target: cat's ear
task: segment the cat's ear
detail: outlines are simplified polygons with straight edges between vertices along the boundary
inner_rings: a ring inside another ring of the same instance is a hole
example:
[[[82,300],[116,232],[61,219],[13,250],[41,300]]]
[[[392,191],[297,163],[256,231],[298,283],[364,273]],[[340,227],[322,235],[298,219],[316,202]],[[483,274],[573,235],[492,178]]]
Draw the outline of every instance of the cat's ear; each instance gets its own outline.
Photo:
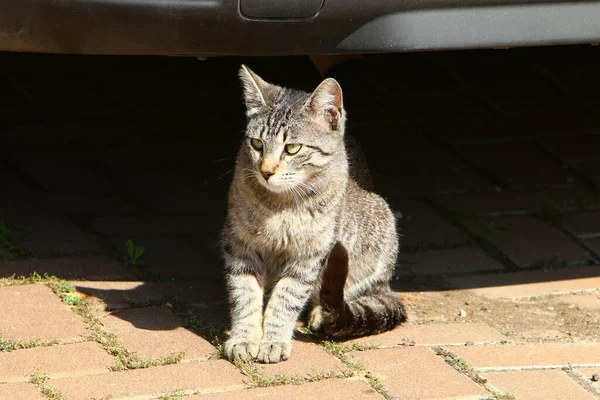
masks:
[[[247,109],[246,116],[251,116],[259,112],[263,109],[270,106],[275,100],[279,87],[271,84],[265,81],[246,66],[242,65],[239,72],[239,76],[242,83],[245,102]]]
[[[338,82],[332,78],[327,78],[317,87],[305,104],[304,107],[317,118],[319,122],[323,124],[328,130],[337,131],[343,128],[343,124],[345,117],[345,112],[343,108],[343,101],[342,90]]]

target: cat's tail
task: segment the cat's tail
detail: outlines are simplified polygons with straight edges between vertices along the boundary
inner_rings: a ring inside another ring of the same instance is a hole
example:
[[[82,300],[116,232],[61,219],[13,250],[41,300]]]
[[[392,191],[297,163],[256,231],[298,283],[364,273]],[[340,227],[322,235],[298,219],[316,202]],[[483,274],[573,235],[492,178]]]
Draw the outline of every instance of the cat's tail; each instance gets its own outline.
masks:
[[[392,329],[407,319],[406,312],[399,296],[391,291],[388,282],[381,282],[363,295],[355,299],[347,301],[344,300],[344,288],[348,274],[348,253],[342,244],[337,242],[331,252],[324,270],[320,296],[320,301],[323,312],[323,328],[327,334],[338,337],[352,337],[380,333]]]

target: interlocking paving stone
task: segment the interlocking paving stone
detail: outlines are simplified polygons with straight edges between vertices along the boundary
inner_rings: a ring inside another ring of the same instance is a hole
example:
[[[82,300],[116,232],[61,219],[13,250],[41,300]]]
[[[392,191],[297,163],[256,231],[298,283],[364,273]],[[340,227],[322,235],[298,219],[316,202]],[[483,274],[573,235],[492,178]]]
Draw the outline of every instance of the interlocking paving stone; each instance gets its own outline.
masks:
[[[535,212],[541,215],[549,206],[554,206],[566,211],[594,209],[600,208],[600,195],[590,190],[584,189],[558,189],[556,190],[530,191],[517,192],[509,191],[501,191],[489,193],[435,196],[433,200],[459,218],[463,219],[475,216],[482,216],[521,215]]]
[[[594,239],[586,240],[585,243],[588,246],[596,253],[596,255],[600,256],[600,238],[598,238]]]
[[[194,237],[171,237],[167,238],[149,237],[115,237],[111,241],[121,254],[125,255],[125,241],[131,239],[135,245],[147,248],[143,256],[144,264],[143,270],[156,272],[163,278],[186,279],[197,279],[218,280],[223,278],[222,261],[219,248],[215,245],[211,245],[209,241],[202,243]],[[214,231],[216,236],[218,231]]]
[[[27,383],[9,383],[4,384],[0,383],[0,398],[10,400],[46,400],[47,398],[32,384],[27,382]]]
[[[408,347],[402,348],[371,350],[351,353],[351,357],[364,364],[366,368],[375,370],[376,376],[380,378],[384,386],[392,396],[397,396],[403,399],[449,399],[453,398],[468,399],[479,399],[488,393],[464,375],[460,373],[444,362],[442,358],[434,354],[432,350],[425,347]]]
[[[588,161],[575,163],[574,162],[573,166],[576,170],[585,175],[587,178],[595,188],[596,190],[600,190],[600,161]]]
[[[488,256],[483,250],[475,248],[458,248],[456,249],[451,249],[428,251],[413,253],[399,253],[400,264],[396,269],[396,274],[401,275],[435,275],[457,273],[477,272],[498,270],[502,270],[505,268],[502,264]]]
[[[597,122],[589,116],[580,112],[563,111],[554,113],[542,112],[513,113],[506,115],[500,115],[496,113],[481,114],[477,116],[453,116],[449,118],[434,118],[426,122],[432,131],[444,140],[462,142],[489,142],[538,138],[550,136],[565,136],[572,137],[577,135],[597,133]]]
[[[80,343],[60,345],[19,350],[5,353],[0,352],[0,382],[28,381],[32,374],[39,372],[55,378],[104,373],[114,362],[113,358],[95,342]]]
[[[600,279],[597,267],[571,267],[566,269],[543,271],[544,270],[520,271],[511,273],[447,278],[448,287],[454,289],[465,289],[470,288],[474,294],[490,298],[501,298],[516,299],[537,296],[563,294],[582,292],[596,292],[600,286]]]
[[[50,254],[69,255],[79,253],[97,253],[102,251],[101,247],[94,237],[84,232],[66,216],[53,212],[45,211],[38,209],[23,209],[14,209],[4,212],[4,217],[9,224],[14,226],[24,232],[23,245],[34,253],[43,255]]]
[[[540,219],[527,216],[506,216],[504,217],[491,217],[479,220],[472,220],[464,222],[473,232],[490,241],[516,264],[523,267],[533,266],[546,263],[559,262],[574,264],[586,263],[590,258],[583,249],[578,246],[565,235],[553,226]]]
[[[169,215],[149,214],[151,215],[131,216],[105,216],[94,218],[89,221],[89,226],[92,231],[111,236],[128,237],[166,237],[176,235],[191,235],[218,230],[224,221],[224,215],[206,214],[208,215]]]
[[[195,396],[186,397],[186,400],[228,400],[251,399],[280,400],[284,398],[314,400],[329,399],[329,400],[358,398],[363,399],[380,399],[384,398],[364,382],[358,380],[344,379],[346,380],[334,379],[328,379],[322,381],[309,383],[298,386],[296,385],[289,385],[267,388],[249,389],[242,391],[234,391]]]
[[[319,345],[312,343],[308,343],[301,340],[293,340],[292,354],[287,361],[274,364],[255,364],[265,375],[273,377],[278,375],[291,376],[316,376],[325,373],[336,373],[348,370],[348,368],[337,358],[329,354]]]
[[[600,146],[600,136],[590,135],[592,136],[580,136],[576,138],[549,138],[541,140],[540,143],[546,148],[566,161],[587,161],[600,160],[600,156],[597,150]]]
[[[593,396],[576,383],[562,370],[530,370],[526,371],[487,372],[480,375],[487,379],[489,385],[504,393],[508,393],[514,396],[518,399],[539,400],[561,400],[565,399],[580,400],[594,400]]]
[[[393,211],[402,213],[402,218],[397,220],[397,226],[401,235],[400,240],[401,249],[405,251],[409,251],[413,249],[462,244],[469,240],[466,234],[458,229],[448,221],[433,211],[426,203],[412,200],[399,200],[392,204]]]
[[[482,323],[450,323],[448,324],[440,324],[402,325],[394,330],[376,335],[355,339],[349,342],[354,343],[372,344],[378,346],[421,345],[464,345],[468,342],[475,343],[479,343],[498,342],[507,338],[496,330]]]
[[[10,286],[0,287],[0,304],[4,305],[0,318],[0,334],[3,338],[24,341],[32,339],[70,341],[80,340],[82,335],[86,332],[86,326],[80,317],[76,314],[53,293],[51,289],[44,285],[37,284],[33,285]]]
[[[550,367],[557,368],[571,365],[592,366],[600,366],[600,343],[593,343],[552,344],[495,345],[481,345],[453,348],[452,351],[466,360],[469,365],[477,369],[493,370],[498,369],[517,369],[525,367]]]
[[[62,279],[87,279],[92,280],[115,279],[126,279],[131,278],[132,274],[124,265],[112,257],[100,256],[74,256],[70,257],[41,259],[28,259],[4,261],[0,261],[0,276],[7,277],[14,274],[16,277],[23,276],[29,276],[35,272],[41,275],[47,274],[56,276]]]
[[[189,392],[198,391],[209,392],[240,389],[244,388],[244,381],[248,379],[243,376],[238,369],[228,362],[223,360],[208,360],[210,361],[189,362],[173,365],[115,372],[94,375],[51,380],[48,383],[56,388],[70,400],[86,400],[92,398],[105,398],[109,396],[114,399],[131,398],[154,398],[181,390]]]
[[[115,192],[113,180],[107,172],[91,163],[82,153],[66,152],[23,152],[13,154],[12,158],[19,168],[48,191],[53,191],[74,194],[106,194]],[[49,164],[53,168],[48,168]]]
[[[150,307],[118,311],[105,317],[101,321],[106,330],[116,335],[118,339],[126,348],[135,352],[144,358],[154,358],[164,356],[169,354],[184,351],[184,360],[206,359],[216,353],[216,349],[207,341],[184,327],[181,319],[174,315],[168,307]]]
[[[463,154],[476,165],[485,170],[501,182],[506,188],[515,189],[535,189],[551,187],[562,188],[568,188],[575,187],[578,180],[574,174],[533,144],[527,143],[514,142],[510,143],[480,144],[464,145],[459,148]]]
[[[92,298],[103,301],[106,305],[106,309],[110,310],[127,308],[131,308],[131,301],[139,303],[160,300],[171,300],[184,303],[207,307],[227,302],[225,288],[222,281],[202,280],[189,280],[185,281],[157,282],[131,281],[71,281],[77,291],[84,293]]]
[[[581,238],[600,238],[600,211],[596,212],[589,212],[581,213],[569,216],[566,225],[567,229],[575,235]]]

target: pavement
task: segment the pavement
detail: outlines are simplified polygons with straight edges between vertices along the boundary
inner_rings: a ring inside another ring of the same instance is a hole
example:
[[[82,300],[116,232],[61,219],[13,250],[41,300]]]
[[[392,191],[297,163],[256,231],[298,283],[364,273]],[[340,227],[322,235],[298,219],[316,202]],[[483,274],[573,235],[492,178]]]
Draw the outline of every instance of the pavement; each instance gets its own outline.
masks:
[[[228,318],[217,239],[226,208],[225,198],[245,120],[236,70],[243,61],[268,80],[310,91],[322,78],[306,57],[258,59],[232,57],[200,61],[188,58],[26,55],[0,52],[0,399],[231,399],[250,398],[363,399],[600,399],[600,96],[600,49],[592,46],[366,56],[337,66],[328,72],[343,84],[350,131],[365,149],[378,189],[396,211],[403,244],[392,286],[406,302],[410,321],[391,332],[341,343],[314,336],[300,325],[291,360],[274,365],[232,364],[220,357],[219,346],[226,339]]]

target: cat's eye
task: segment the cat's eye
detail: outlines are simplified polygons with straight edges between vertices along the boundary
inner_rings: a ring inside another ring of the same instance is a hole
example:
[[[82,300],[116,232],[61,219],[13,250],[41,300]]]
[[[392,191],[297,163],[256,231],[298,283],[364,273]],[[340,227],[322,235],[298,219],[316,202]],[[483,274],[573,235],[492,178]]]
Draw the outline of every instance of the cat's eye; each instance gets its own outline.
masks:
[[[250,141],[251,145],[255,150],[260,151],[263,149],[263,143],[261,140],[252,138]]]
[[[285,146],[285,150],[287,154],[293,155],[299,152],[302,147],[302,145],[300,144],[288,144]]]

